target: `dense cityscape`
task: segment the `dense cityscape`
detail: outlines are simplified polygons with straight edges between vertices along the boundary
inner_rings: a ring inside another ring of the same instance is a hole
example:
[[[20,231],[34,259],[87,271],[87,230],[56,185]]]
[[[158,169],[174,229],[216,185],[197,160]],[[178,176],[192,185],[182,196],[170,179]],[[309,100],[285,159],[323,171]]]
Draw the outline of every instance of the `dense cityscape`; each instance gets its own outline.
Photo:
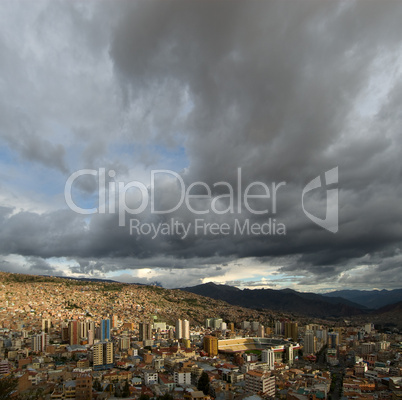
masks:
[[[402,336],[396,328],[389,331],[379,330],[371,323],[358,326],[347,320],[328,321],[239,308],[228,304],[177,290],[167,290],[152,286],[125,285],[116,283],[91,282],[1,273],[0,303],[0,372],[2,385],[9,384],[11,398],[64,399],[99,399],[128,398],[145,400],[151,398],[199,400],[234,400],[272,398],[292,400],[353,398],[360,399],[398,399],[402,394]],[[203,301],[209,302],[209,307],[204,306]]]

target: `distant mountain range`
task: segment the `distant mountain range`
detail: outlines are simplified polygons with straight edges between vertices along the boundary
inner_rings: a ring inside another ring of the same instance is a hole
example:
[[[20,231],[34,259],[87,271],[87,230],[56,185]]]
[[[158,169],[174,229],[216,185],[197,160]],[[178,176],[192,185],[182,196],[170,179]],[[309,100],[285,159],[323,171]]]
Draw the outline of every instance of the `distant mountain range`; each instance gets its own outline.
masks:
[[[385,306],[402,301],[402,289],[395,289],[393,290],[375,290],[369,291],[351,290],[347,290],[335,291],[328,293],[324,294],[324,296],[329,298],[334,296],[336,298],[341,297],[348,300],[371,309],[379,309]]]
[[[378,310],[378,314],[397,311],[398,307],[396,303],[400,303],[399,308],[402,308],[402,289],[365,291],[357,290],[342,290],[321,294],[300,292],[290,289],[275,290],[271,289],[240,289],[227,285],[219,285],[212,283],[207,283],[192,287],[180,288],[181,290],[211,298],[225,301],[230,304],[257,309],[270,309],[275,311],[290,312],[315,317],[347,317],[369,313],[370,311]],[[66,277],[60,276],[59,278],[93,282],[119,283],[119,282],[107,279]],[[149,285],[153,286],[162,286],[156,282]],[[145,285],[138,283],[133,283],[137,285]]]
[[[341,317],[359,315],[368,312],[367,308],[362,305],[341,297],[325,296],[319,294],[298,292],[290,289],[277,290],[269,289],[240,289],[226,285],[219,285],[212,283],[207,283],[193,287],[181,288],[181,290],[227,302],[230,304],[251,308],[260,309],[270,309],[274,311],[290,312],[315,317]]]

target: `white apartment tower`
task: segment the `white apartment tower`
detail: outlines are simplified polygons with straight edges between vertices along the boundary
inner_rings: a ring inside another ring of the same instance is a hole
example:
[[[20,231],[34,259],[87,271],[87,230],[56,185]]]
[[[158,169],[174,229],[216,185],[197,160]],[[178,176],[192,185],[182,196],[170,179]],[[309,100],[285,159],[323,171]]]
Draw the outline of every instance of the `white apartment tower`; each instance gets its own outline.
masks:
[[[314,335],[314,331],[312,330],[307,330],[305,331],[304,342],[304,354],[314,354],[316,351],[316,339]]]
[[[180,319],[179,318],[176,322],[175,329],[175,338],[177,339],[181,339],[183,336],[182,324],[182,320]]]
[[[266,349],[261,352],[261,359],[264,363],[268,364],[270,370],[274,370],[275,356],[274,350],[270,349]]]
[[[190,339],[190,325],[188,320],[183,320],[182,323],[182,338],[185,339]]]

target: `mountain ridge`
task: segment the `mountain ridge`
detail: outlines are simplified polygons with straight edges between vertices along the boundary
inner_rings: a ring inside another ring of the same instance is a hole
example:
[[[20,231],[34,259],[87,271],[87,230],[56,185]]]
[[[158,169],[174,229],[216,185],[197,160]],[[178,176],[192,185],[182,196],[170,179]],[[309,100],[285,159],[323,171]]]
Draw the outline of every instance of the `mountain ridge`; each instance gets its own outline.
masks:
[[[314,317],[340,317],[358,315],[363,314],[368,311],[366,307],[362,306],[340,297],[331,297],[327,298],[320,294],[298,292],[291,289],[283,289],[279,290],[271,289],[241,289],[227,285],[219,285],[209,282],[209,283],[178,289],[218,300],[222,300],[234,305],[240,305],[250,308],[257,308],[270,309],[274,311],[291,312]]]
[[[385,306],[396,303],[402,301],[402,289],[398,289],[388,290],[384,289],[382,290],[344,290],[334,291],[323,294],[323,296],[328,297],[341,297],[349,300],[353,302],[361,305],[365,305],[371,309],[379,309]]]

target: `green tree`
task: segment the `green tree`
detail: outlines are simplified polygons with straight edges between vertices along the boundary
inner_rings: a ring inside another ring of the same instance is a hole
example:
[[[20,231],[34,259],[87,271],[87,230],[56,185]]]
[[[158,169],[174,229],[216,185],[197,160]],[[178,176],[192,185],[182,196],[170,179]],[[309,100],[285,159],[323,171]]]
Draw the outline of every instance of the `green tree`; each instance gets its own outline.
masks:
[[[150,400],[150,396],[146,394],[141,394],[139,398],[139,400]]]
[[[209,378],[208,374],[204,371],[201,375],[198,381],[197,388],[198,390],[203,391],[204,394],[207,395],[209,391]]]

